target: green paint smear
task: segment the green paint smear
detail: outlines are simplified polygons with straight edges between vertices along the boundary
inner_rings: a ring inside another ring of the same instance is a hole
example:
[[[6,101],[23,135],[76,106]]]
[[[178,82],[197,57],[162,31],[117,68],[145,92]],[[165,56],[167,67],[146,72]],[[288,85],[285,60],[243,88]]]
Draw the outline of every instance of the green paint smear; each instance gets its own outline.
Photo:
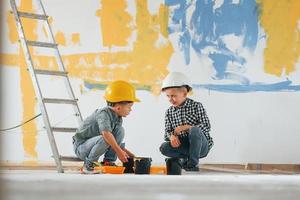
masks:
[[[84,84],[85,88],[86,88],[90,90],[94,90],[92,89],[99,90],[105,90],[107,86],[107,84],[99,83],[91,83],[88,81],[84,81]],[[151,86],[142,84],[132,84],[137,90],[150,91],[151,91]]]

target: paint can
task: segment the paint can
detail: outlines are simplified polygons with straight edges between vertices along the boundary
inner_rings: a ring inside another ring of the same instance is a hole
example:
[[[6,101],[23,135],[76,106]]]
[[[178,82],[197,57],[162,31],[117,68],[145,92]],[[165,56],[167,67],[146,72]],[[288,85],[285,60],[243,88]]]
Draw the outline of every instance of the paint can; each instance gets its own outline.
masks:
[[[128,161],[129,162],[123,163],[123,167],[125,167],[124,173],[134,173],[134,158],[131,157],[127,159]]]
[[[147,157],[135,157],[134,160],[134,170],[135,174],[150,174],[150,171],[152,159]]]
[[[181,175],[182,169],[181,163],[180,163],[178,158],[167,158],[166,161],[167,175]]]

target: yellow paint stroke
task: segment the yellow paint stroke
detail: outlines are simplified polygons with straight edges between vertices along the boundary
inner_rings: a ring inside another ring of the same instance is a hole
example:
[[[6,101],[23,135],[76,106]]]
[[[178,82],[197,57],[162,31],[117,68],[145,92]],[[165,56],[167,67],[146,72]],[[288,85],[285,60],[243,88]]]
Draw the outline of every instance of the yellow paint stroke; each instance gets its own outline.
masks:
[[[26,65],[23,53],[23,52],[20,48],[20,55],[19,62],[21,77],[21,89],[22,93],[23,115],[23,121],[24,121],[36,115],[35,108],[36,102],[35,97],[35,93],[32,84],[31,78],[26,68]],[[23,143],[25,154],[28,160],[36,159],[37,158],[36,145],[37,141],[36,139],[37,129],[35,121],[22,126],[23,136]]]
[[[288,0],[290,1],[280,0],[276,1],[272,0],[259,0],[261,7],[261,11],[260,20],[261,24],[265,31],[267,35],[267,42],[266,47],[264,53],[264,64],[266,72],[272,74],[279,76],[287,74],[294,71],[297,62],[300,56],[300,31],[298,28],[298,22],[300,19],[300,0]]]
[[[108,47],[117,46],[126,46],[128,43],[128,39],[131,35],[132,31],[129,25],[130,21],[131,23],[132,18],[128,12],[126,11],[127,5],[125,0],[101,0],[100,2],[102,5],[101,10],[97,10],[96,15],[100,18],[100,22],[101,30],[105,30],[106,31],[102,31],[102,37],[103,45]]]
[[[133,45],[133,51],[124,52],[112,52],[93,53],[66,55],[62,57],[70,76],[88,80],[92,80],[98,82],[106,82],[117,79],[121,79],[130,81],[136,84],[151,85],[153,93],[158,93],[159,89],[159,85],[168,72],[167,67],[171,56],[173,52],[173,48],[170,42],[167,40],[162,44],[157,45],[160,34],[165,36],[167,32],[163,21],[166,20],[165,12],[158,12],[158,15],[151,15],[148,10],[146,0],[139,0],[135,2],[137,6],[136,23],[137,38]],[[20,55],[6,54],[1,54],[1,64],[8,66],[19,66],[21,73],[22,104],[24,109],[23,114],[23,120],[27,119],[35,115],[35,95],[29,74],[26,70],[26,66],[23,55],[20,50]],[[37,154],[35,149],[36,145],[36,124],[33,122],[24,126],[22,130],[24,134],[23,139],[25,154],[32,159],[37,158]],[[54,58],[47,56],[34,56],[33,61],[46,69],[53,68],[57,68]],[[119,33],[128,33],[122,35],[123,44],[118,43],[113,39],[108,41],[107,45],[127,45],[127,39],[135,29],[131,28],[130,33],[128,26],[121,26],[122,28]],[[26,24],[29,28],[26,34],[33,39],[37,38],[35,31],[37,26],[36,22],[32,20]],[[8,20],[11,42],[17,42],[15,29],[15,25],[12,20]],[[31,1],[26,1],[22,0],[21,6],[32,10],[32,6]],[[103,26],[102,32],[107,36],[111,35],[111,28]],[[125,5],[119,13],[124,13],[126,8]],[[111,5],[108,3],[112,7],[117,4]],[[100,16],[103,17],[102,11]]]
[[[10,54],[6,54],[2,53],[1,55],[0,53],[0,65],[2,66],[6,65],[4,66],[19,67],[19,55]]]
[[[29,118],[36,114],[35,109],[36,105],[35,94],[31,79],[27,69],[22,49],[20,47],[20,54],[19,63],[21,75],[21,90],[23,94],[22,96],[23,110],[23,119],[24,121]],[[28,158],[29,161],[31,159],[36,160],[37,158],[36,146],[37,142],[37,128],[36,123],[28,123],[22,127],[23,132],[24,134],[23,138],[23,142],[25,154]],[[37,26],[37,20],[23,19],[23,25],[24,29],[26,38],[30,40],[37,40],[37,36],[36,32]],[[34,12],[32,0],[25,0],[27,1],[22,0],[20,4],[20,10],[24,9],[25,10],[30,12]]]
[[[101,60],[102,66],[96,66],[99,68],[93,72],[100,72],[99,78],[103,80],[107,80],[122,79],[137,83],[141,83],[152,86],[153,91],[156,92],[161,80],[167,75],[167,66],[170,60],[170,58],[173,52],[173,47],[169,41],[165,41],[165,43],[160,45],[155,45],[158,41],[160,32],[160,25],[162,20],[166,20],[165,12],[159,12],[159,15],[151,15],[148,10],[146,0],[137,0],[136,3],[136,22],[135,20],[137,34],[137,38],[133,45],[133,50],[129,52],[105,53],[101,54]],[[102,9],[105,8],[108,10],[115,9],[115,4],[111,5],[110,1],[103,0],[102,3]],[[107,36],[111,34],[111,27],[102,26],[102,34]],[[103,12],[101,11],[101,18],[109,19],[111,16],[111,12]],[[124,31],[127,35],[128,26],[124,30],[120,30],[118,34],[121,38],[125,38]],[[124,13],[126,6],[122,6],[117,8],[124,10],[116,13]],[[127,67],[120,67],[124,65]],[[115,67],[110,67],[112,65]]]
[[[64,46],[66,46],[66,41],[64,33],[60,31],[58,31],[55,35],[55,40],[57,44]]]
[[[8,35],[9,33],[9,39],[11,43],[16,43],[18,40],[19,39],[17,29],[16,24],[13,13],[9,12],[7,12],[7,23],[9,27]]]
[[[80,44],[80,34],[78,33],[73,33],[71,37],[71,40],[73,44]]]
[[[44,33],[46,38],[49,38],[48,34],[45,27],[46,26],[45,24],[42,28],[43,32]],[[48,18],[48,22],[50,26],[51,26],[53,22],[53,18],[49,16]]]
[[[48,19],[49,24],[52,25],[53,21],[53,17],[49,16]]]
[[[161,4],[159,10],[159,15],[161,16],[159,22],[160,20],[160,31],[163,36],[167,38],[168,36],[168,25],[169,11],[168,6]]]
[[[6,64],[18,65],[20,68],[20,85],[22,93],[23,119],[23,122],[35,115],[35,107],[36,103],[35,98],[35,94],[30,76],[26,68],[26,65],[22,49],[20,46],[19,55],[16,57],[15,55],[1,54],[1,62],[4,62]],[[22,126],[23,136],[23,143],[25,155],[27,159],[32,161],[36,161],[37,157],[36,146],[37,141],[36,140],[37,127],[35,122],[32,122]],[[36,20],[22,19],[23,26],[25,33],[26,38],[29,40],[36,40],[37,38],[36,32],[37,24]],[[16,43],[18,40],[18,36],[15,21],[13,15],[8,12],[7,21],[9,28],[9,38],[11,43]],[[30,12],[34,12],[33,6],[31,0],[22,0],[18,9],[23,11]]]
[[[103,82],[119,79],[127,80],[134,83],[142,85],[150,85],[154,94],[159,94],[159,86],[162,80],[168,74],[167,67],[174,49],[171,44],[167,39],[163,44],[157,45],[160,33],[162,35],[167,34],[166,29],[166,25],[162,27],[162,21],[167,20],[165,7],[163,13],[160,8],[159,15],[151,15],[148,10],[146,0],[136,0],[137,9],[135,25],[136,23],[137,38],[133,45],[133,50],[130,51],[91,53],[66,55],[62,56],[64,64],[68,71],[70,77],[80,78],[86,80],[91,80]],[[55,61],[50,57],[45,57],[39,56],[34,58],[46,68],[53,67],[58,67],[50,65]],[[109,35],[110,29],[102,29],[103,34]]]

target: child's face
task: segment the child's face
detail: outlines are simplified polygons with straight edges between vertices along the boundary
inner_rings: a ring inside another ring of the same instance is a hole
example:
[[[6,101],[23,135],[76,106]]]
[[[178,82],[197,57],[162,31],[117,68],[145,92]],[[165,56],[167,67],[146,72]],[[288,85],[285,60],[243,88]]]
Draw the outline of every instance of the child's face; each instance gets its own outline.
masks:
[[[114,107],[116,107],[116,111],[119,116],[124,117],[128,116],[130,113],[132,109],[131,109],[133,105],[133,103],[127,103],[125,104],[118,104]]]
[[[164,91],[165,92],[167,97],[168,97],[169,102],[174,106],[176,107],[179,106],[186,100],[187,96],[187,92],[185,88],[169,88]]]

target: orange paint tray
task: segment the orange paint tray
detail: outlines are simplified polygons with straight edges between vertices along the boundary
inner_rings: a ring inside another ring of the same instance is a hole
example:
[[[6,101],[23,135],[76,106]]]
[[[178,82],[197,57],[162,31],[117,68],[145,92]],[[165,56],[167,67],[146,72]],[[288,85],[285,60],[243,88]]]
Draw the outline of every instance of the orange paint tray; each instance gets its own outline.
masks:
[[[98,166],[100,167],[95,167],[95,170],[100,170],[103,172],[101,173],[116,174],[123,174],[125,169],[125,167],[119,166]]]
[[[166,167],[158,166],[152,166],[150,169],[150,174],[166,174]]]

